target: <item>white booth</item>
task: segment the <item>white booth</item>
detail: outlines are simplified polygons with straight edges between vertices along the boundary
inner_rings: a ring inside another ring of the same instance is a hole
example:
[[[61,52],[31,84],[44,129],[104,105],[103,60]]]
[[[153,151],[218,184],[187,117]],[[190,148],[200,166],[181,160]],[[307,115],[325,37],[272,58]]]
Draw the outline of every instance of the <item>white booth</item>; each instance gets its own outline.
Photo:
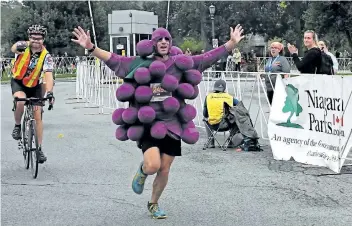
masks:
[[[119,11],[114,11],[110,14],[108,14],[108,27],[110,39],[110,51],[116,53],[120,55],[129,56],[136,56],[136,45],[140,40],[147,39],[151,39],[151,35],[154,30],[158,27],[158,16],[151,12],[135,10],[121,10]]]

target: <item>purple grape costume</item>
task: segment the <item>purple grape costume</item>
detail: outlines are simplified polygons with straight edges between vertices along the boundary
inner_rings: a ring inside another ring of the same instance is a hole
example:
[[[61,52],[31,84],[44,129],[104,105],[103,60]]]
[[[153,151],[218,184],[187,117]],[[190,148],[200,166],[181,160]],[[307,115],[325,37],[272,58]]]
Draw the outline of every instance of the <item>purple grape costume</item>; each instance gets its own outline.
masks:
[[[165,28],[157,28],[152,35],[152,40],[143,40],[138,43],[136,49],[139,56],[135,57],[126,57],[117,55],[113,53],[110,59],[104,63],[120,78],[124,79],[124,83],[116,90],[116,98],[123,102],[128,101],[130,106],[126,109],[119,108],[115,110],[112,116],[113,121],[118,127],[115,134],[117,139],[121,141],[125,141],[129,139],[133,141],[139,141],[144,133],[150,133],[151,137],[158,139],[162,139],[168,136],[174,139],[183,141],[189,144],[193,144],[197,142],[199,138],[199,134],[193,122],[197,112],[193,106],[185,103],[185,99],[195,99],[199,93],[198,85],[202,79],[202,72],[216,62],[222,57],[229,55],[224,45],[200,55],[192,56],[185,56],[180,49],[172,45],[172,39],[170,34]],[[157,43],[160,38],[168,38],[170,42],[169,57],[166,61],[161,61],[156,59],[151,55],[156,53],[156,49]]]

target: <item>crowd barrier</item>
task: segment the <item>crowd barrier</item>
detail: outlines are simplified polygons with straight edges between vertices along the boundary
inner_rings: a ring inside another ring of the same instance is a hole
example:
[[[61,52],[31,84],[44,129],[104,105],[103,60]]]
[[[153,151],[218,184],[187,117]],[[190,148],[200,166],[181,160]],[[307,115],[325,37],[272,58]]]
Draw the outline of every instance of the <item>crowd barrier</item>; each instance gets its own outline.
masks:
[[[348,73],[352,72],[352,58],[337,58],[338,64],[338,73]],[[265,65],[266,65],[270,58],[268,57],[257,57],[256,60],[256,67],[258,72],[263,72],[264,70]],[[226,67],[226,71],[232,71],[235,69],[235,65],[234,64],[230,58],[227,59]],[[298,72],[298,71],[295,65],[292,57],[286,57],[291,67],[291,72],[295,72],[294,73]],[[241,64],[242,68],[246,67],[246,64],[242,65]]]
[[[205,71],[203,74],[203,80],[198,86],[200,92],[197,98],[193,100],[187,100],[187,103],[191,104],[197,108],[197,116],[194,121],[197,127],[204,128],[202,112],[206,95],[212,91],[214,83],[217,79],[221,78],[227,81],[227,91],[239,100],[242,101],[249,112],[253,123],[258,133],[263,140],[269,141],[268,128],[269,118],[271,107],[267,93],[267,87],[270,86],[273,88],[271,77],[267,73],[259,72],[213,71]],[[117,101],[115,96],[117,88],[122,84],[122,80],[116,77],[113,71],[103,64],[92,64],[86,61],[82,61],[77,65],[76,88],[75,97],[70,99],[75,100],[70,104],[82,103],[84,108],[96,108],[93,114],[110,114],[116,109],[122,107],[127,108],[129,103]],[[296,72],[285,75],[288,77],[299,76]],[[314,74],[312,76],[321,76]]]
[[[96,60],[92,57],[80,56],[75,57],[53,57],[54,65],[55,69],[54,70],[55,75],[68,74],[75,74],[77,69],[77,65],[81,62],[85,62],[91,65],[96,65]],[[338,58],[337,60],[339,64],[339,73],[347,73],[352,72],[352,58]],[[10,76],[10,72],[12,67],[13,58],[0,58],[1,66],[1,76]],[[268,57],[256,57],[256,67],[259,72],[263,72],[266,64],[269,59]],[[234,64],[229,57],[226,64],[226,71],[233,71],[235,67],[234,68]],[[291,66],[291,72],[297,72],[295,65],[291,57],[287,57],[288,60]],[[242,65],[242,68],[246,66]],[[210,70],[214,71],[213,69]]]
[[[76,68],[78,63],[83,62],[87,62],[91,65],[95,65],[97,60],[93,57],[87,57],[83,56],[79,57],[78,56],[76,57],[53,57],[54,67],[54,74],[56,75],[69,74],[76,74]],[[14,60],[14,58],[2,58],[0,59],[1,65],[0,69],[1,71],[1,77],[4,76],[11,76],[11,71]]]
[[[203,80],[198,87],[200,91],[198,97],[194,100],[187,100],[187,102],[195,106],[198,112],[195,122],[198,127],[204,127],[202,120],[202,112],[205,96],[212,91],[214,81],[217,79],[217,74],[228,81],[228,91],[233,95],[244,103],[251,113],[255,114],[255,125],[259,119],[260,131],[263,139],[268,139],[265,132],[265,127],[270,109],[268,100],[265,93],[264,83],[260,73],[248,73],[209,71],[205,71],[203,74]],[[71,103],[85,103],[85,107],[94,107],[99,109],[97,113],[111,112],[115,109],[121,107],[126,107],[128,103],[122,103],[116,100],[115,93],[122,81],[115,76],[113,71],[112,71],[105,65],[91,65],[86,62],[82,62],[77,65],[76,88],[75,100],[77,100]]]

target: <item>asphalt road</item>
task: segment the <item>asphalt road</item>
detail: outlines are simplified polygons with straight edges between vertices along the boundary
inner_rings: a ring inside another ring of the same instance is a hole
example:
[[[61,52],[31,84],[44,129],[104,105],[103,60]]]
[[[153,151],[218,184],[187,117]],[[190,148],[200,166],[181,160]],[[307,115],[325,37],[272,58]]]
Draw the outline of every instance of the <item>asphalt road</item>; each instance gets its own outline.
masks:
[[[140,150],[131,142],[119,142],[114,137],[114,131],[116,127],[112,124],[110,115],[90,115],[98,110],[94,108],[76,108],[84,104],[66,104],[68,98],[74,95],[74,83],[58,82],[55,88],[56,104],[52,112],[45,111],[44,116],[45,129],[43,149],[49,160],[40,167],[37,180],[32,179],[29,171],[24,169],[23,158],[10,134],[13,128],[12,103],[9,84],[1,86],[1,220],[2,225],[20,226],[43,225],[111,225],[115,226],[134,225],[202,225],[243,225],[247,226],[280,225],[297,226],[352,225],[352,195],[351,191],[352,179],[351,174],[320,176],[332,172],[324,168],[309,167],[295,162],[274,161],[269,147],[260,153],[247,153],[231,150],[224,152],[216,149],[203,151],[202,146],[205,137],[203,130],[201,141],[195,145],[183,145],[183,157],[176,159],[172,167],[169,183],[160,201],[160,205],[167,211],[169,218],[165,220],[154,220],[149,217],[146,205],[151,193],[152,177],[147,179],[145,192],[141,195],[134,194],[131,188],[131,181],[142,157]],[[351,168],[345,167],[343,172],[352,172]]]

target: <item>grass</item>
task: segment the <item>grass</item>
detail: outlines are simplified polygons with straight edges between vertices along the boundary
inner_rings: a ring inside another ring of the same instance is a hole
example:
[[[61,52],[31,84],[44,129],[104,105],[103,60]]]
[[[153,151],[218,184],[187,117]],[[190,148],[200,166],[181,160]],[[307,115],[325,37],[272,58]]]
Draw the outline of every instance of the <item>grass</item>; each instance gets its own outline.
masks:
[[[352,74],[351,72],[347,72],[345,73],[337,73],[337,75],[346,76],[351,76]]]
[[[67,78],[76,77],[76,74],[58,74],[60,75],[55,75],[56,80],[58,78]]]

